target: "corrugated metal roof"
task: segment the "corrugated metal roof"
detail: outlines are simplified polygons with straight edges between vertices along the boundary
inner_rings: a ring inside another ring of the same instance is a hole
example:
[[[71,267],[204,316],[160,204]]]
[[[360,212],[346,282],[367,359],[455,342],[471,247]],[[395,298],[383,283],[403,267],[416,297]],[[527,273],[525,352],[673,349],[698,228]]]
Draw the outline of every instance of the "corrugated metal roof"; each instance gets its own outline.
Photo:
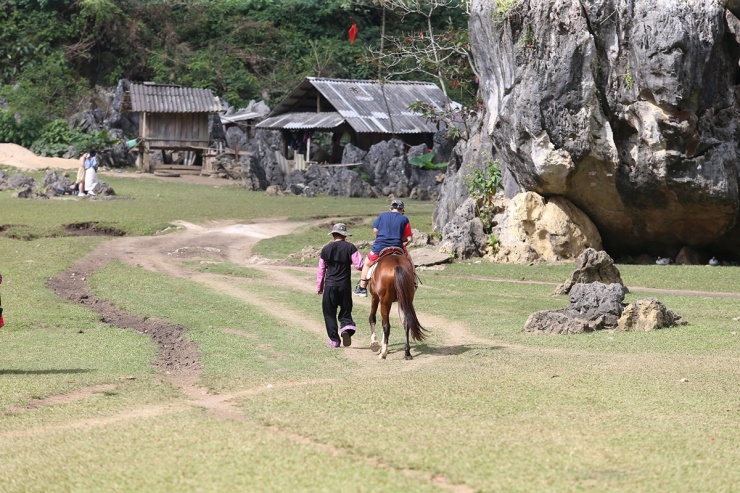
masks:
[[[222,110],[220,102],[209,89],[188,88],[179,86],[150,84],[131,84],[129,89],[131,106],[131,111],[136,112],[165,113],[205,113],[218,112]]]
[[[220,120],[222,124],[233,123],[242,121],[251,120],[264,117],[265,115],[261,113],[248,111],[250,112],[240,112],[234,113],[227,115],[220,115]]]
[[[407,108],[412,104],[419,101],[431,104],[441,111],[445,105],[445,95],[434,83],[418,82],[389,82],[381,83],[377,81],[329,79],[308,77],[277,106],[270,114],[271,119],[284,114],[300,115],[304,118],[319,111],[326,112],[337,112],[357,133],[433,133],[437,131],[437,125]],[[297,116],[289,121],[296,126],[299,120]],[[277,120],[268,128],[288,128],[276,126]],[[257,126],[263,128],[264,123]]]
[[[322,129],[324,130],[336,128],[343,124],[344,119],[338,112],[306,113],[301,111],[296,113],[286,113],[276,116],[267,118],[256,125],[257,128],[272,129],[306,130],[313,129]]]

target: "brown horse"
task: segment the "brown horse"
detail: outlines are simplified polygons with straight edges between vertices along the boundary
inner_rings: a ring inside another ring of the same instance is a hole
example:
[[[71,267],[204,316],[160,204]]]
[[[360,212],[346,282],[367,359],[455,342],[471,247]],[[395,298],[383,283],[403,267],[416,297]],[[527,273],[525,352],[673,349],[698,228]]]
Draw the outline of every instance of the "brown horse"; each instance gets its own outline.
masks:
[[[409,360],[413,359],[410,350],[409,333],[417,341],[423,341],[426,336],[426,332],[419,322],[413,304],[415,292],[415,276],[412,262],[405,254],[392,254],[381,256],[377,261],[377,266],[368,286],[372,296],[370,315],[369,320],[371,328],[371,350],[377,351],[380,359],[386,359],[390,332],[389,312],[394,301],[398,301],[399,309],[403,317],[403,324],[406,332],[405,359]],[[383,336],[381,345],[377,341],[375,331],[377,309],[380,304],[381,310]]]

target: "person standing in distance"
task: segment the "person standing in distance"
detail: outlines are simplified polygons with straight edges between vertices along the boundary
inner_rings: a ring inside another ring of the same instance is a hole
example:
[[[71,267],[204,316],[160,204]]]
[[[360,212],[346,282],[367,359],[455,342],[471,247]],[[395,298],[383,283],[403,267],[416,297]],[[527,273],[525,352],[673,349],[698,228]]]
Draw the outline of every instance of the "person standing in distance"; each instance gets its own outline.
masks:
[[[80,192],[80,195],[85,195],[94,196],[95,194],[94,190],[98,183],[97,177],[98,163],[95,150],[93,149],[81,157],[85,171],[84,178],[84,192]]]

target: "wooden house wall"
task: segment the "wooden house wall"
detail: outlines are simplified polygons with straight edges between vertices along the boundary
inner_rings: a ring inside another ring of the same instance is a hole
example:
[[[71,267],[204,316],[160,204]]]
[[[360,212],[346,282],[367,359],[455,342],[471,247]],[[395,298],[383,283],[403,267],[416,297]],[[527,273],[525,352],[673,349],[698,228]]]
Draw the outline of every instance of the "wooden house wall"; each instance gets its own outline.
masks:
[[[206,148],[209,143],[209,126],[208,113],[145,113],[141,127],[142,135],[146,140],[150,149]]]

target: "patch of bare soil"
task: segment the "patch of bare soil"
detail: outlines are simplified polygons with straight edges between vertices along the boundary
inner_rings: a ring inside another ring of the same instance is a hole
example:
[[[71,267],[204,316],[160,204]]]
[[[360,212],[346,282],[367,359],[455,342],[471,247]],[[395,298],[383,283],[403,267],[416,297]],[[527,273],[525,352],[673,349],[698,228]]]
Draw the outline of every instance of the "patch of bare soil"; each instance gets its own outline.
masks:
[[[70,269],[51,279],[48,284],[55,293],[74,302],[82,304],[99,314],[101,321],[118,327],[131,329],[147,335],[153,339],[158,348],[158,356],[154,366],[164,373],[197,374],[201,368],[198,351],[195,344],[182,338],[187,327],[170,323],[164,320],[142,318],[117,308],[106,300],[97,299],[89,291],[87,280],[95,270],[103,268],[112,258],[101,258],[99,251],[79,261]]]
[[[79,223],[73,223],[63,226],[64,230],[71,235],[78,236],[125,236],[125,231],[108,226],[103,226],[96,222],[81,222]]]
[[[5,409],[5,413],[15,413],[31,409],[35,409],[51,405],[64,404],[90,397],[94,395],[112,391],[116,389],[116,384],[104,384],[83,388],[64,394],[51,396],[41,399],[32,399],[26,407],[10,407]]]

